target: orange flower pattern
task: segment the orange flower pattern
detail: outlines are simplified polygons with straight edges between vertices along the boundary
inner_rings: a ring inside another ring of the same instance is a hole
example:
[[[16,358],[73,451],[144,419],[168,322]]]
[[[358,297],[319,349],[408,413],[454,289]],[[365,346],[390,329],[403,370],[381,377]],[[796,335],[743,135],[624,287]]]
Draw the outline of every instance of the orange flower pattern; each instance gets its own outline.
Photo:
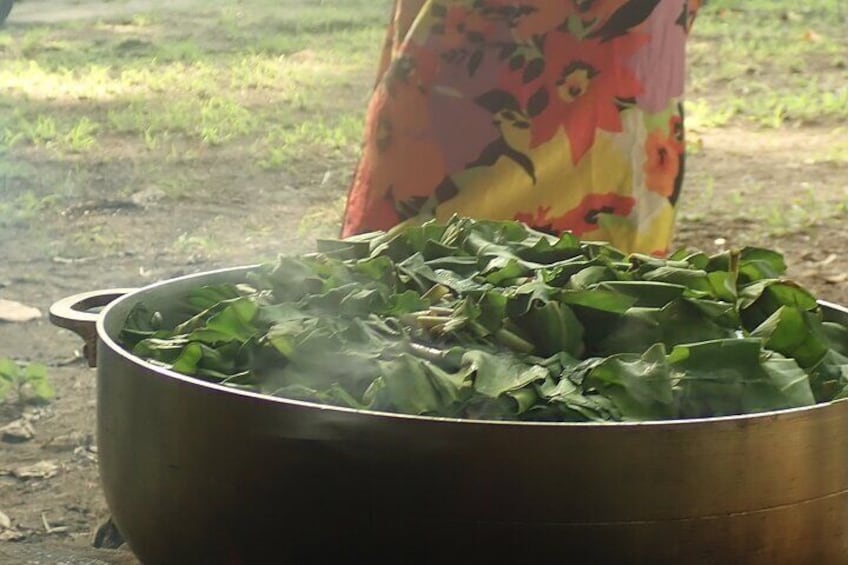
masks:
[[[685,40],[702,0],[396,0],[374,94],[368,109],[363,153],[350,189],[342,234],[346,236],[454,213],[493,219],[516,219],[543,231],[610,240],[626,250],[653,253],[668,247],[672,234],[674,210],[680,194],[685,159],[682,106]]]

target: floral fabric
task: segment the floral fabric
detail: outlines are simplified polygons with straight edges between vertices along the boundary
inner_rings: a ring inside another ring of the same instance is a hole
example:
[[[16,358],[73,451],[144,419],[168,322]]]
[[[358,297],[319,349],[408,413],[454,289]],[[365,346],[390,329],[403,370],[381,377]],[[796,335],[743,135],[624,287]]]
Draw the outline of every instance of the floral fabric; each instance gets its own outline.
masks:
[[[389,228],[401,222],[448,218],[455,213],[478,218],[520,220],[539,230],[555,233],[568,230],[585,239],[607,240],[625,250],[663,254],[670,243],[684,168],[683,90],[685,42],[701,0],[396,0],[376,85],[368,110],[363,154],[350,189],[342,235]]]

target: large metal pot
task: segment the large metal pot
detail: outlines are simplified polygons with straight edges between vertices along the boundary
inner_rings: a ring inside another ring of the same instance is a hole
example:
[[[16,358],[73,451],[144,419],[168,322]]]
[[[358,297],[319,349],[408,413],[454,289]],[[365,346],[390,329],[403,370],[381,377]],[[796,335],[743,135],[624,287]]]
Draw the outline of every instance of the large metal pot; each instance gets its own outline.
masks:
[[[93,338],[96,332],[98,391],[98,442],[102,483],[115,522],[143,563],[531,563],[538,559],[570,563],[733,564],[848,564],[848,402],[757,415],[706,420],[632,424],[499,423],[360,412],[250,394],[199,381],[151,365],[125,352],[115,341],[132,307],[142,301],[166,313],[193,286],[243,280],[248,267],[175,279],[123,295],[98,314],[80,312],[110,301],[123,292],[89,293],[57,303],[51,311],[53,322]],[[825,303],[828,316],[848,323],[848,310]]]

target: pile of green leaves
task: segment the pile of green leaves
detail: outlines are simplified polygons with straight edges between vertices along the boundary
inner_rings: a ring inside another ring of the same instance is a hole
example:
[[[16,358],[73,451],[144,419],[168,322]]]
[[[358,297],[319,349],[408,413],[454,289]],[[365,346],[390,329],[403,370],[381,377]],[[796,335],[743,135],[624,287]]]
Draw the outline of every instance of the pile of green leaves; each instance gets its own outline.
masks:
[[[681,250],[667,259],[625,254],[606,244],[580,241],[568,233],[557,239],[519,224],[454,218],[446,224],[431,223],[340,240],[319,242],[319,253],[301,257],[283,257],[250,273],[245,284],[199,287],[180,303],[188,312],[179,324],[161,328],[164,316],[139,305],[129,318],[121,340],[135,355],[187,375],[271,395],[361,409],[464,418],[558,421],[640,421],[724,416],[806,406],[848,396],[848,328],[825,320],[813,294],[784,278],[786,266],[777,252],[752,247],[713,255]]]

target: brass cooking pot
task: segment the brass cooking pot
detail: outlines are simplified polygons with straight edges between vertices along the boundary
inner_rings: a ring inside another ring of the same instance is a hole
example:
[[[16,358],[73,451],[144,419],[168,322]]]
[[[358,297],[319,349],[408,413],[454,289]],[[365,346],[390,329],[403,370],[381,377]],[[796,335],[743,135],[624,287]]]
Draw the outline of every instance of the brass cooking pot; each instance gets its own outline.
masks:
[[[99,466],[106,499],[116,524],[144,564],[283,563],[523,563],[544,562],[608,564],[848,564],[848,401],[749,416],[671,422],[590,424],[471,421],[357,411],[257,395],[188,378],[133,357],[116,342],[130,310],[141,301],[166,314],[181,296],[200,285],[243,281],[250,266],[184,277],[133,291],[103,291],[67,298],[50,309],[53,322],[89,338],[93,362],[96,343]],[[848,324],[848,309],[822,302],[828,318]],[[110,303],[100,314],[89,310]]]

